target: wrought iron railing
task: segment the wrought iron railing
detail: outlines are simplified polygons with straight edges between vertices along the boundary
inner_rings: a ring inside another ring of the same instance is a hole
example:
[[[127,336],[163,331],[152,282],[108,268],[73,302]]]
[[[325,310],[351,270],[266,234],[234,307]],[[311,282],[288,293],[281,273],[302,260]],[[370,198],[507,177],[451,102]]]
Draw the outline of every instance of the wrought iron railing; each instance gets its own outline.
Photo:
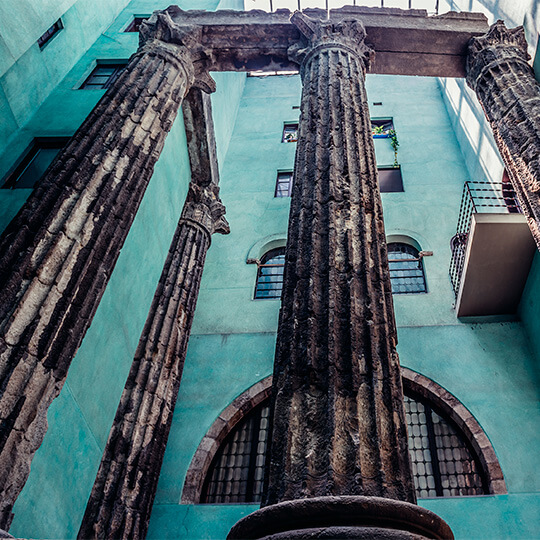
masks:
[[[388,7],[388,1],[382,0],[366,2],[365,0],[263,0],[245,0],[245,9],[261,9],[272,12],[278,9],[286,8],[292,10],[301,10],[315,7],[320,8],[333,9],[345,6],[361,6],[366,5],[371,7],[375,6],[380,7]],[[438,15],[439,11],[439,0],[424,1],[412,0],[401,0],[398,6],[403,9],[427,9],[429,15]],[[394,0],[391,7],[396,7],[396,4]]]
[[[478,213],[523,213],[510,182],[502,182],[496,183],[467,181],[464,186],[457,226],[456,234],[451,240],[452,257],[450,267],[450,276],[454,292],[457,298],[465,261],[465,256],[473,214]]]

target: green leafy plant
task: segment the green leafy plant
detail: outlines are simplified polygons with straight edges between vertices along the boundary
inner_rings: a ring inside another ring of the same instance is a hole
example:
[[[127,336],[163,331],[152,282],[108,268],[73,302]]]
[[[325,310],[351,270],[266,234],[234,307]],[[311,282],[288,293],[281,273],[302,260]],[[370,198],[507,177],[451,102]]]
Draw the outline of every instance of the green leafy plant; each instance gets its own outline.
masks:
[[[398,154],[399,142],[396,134],[395,129],[390,129],[388,133],[390,137],[390,143],[394,151],[394,164],[393,164],[396,169],[399,165],[398,160]]]

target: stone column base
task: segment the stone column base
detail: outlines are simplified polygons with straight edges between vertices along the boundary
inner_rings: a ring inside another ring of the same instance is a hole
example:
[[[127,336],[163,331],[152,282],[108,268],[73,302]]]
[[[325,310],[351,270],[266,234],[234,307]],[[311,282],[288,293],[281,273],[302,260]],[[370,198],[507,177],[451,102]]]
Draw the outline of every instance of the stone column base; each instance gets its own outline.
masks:
[[[227,540],[262,539],[266,540],[305,539],[370,539],[397,540],[454,539],[453,534],[448,524],[434,513],[413,504],[386,498],[359,496],[329,496],[287,501],[262,508],[237,522],[229,533]]]

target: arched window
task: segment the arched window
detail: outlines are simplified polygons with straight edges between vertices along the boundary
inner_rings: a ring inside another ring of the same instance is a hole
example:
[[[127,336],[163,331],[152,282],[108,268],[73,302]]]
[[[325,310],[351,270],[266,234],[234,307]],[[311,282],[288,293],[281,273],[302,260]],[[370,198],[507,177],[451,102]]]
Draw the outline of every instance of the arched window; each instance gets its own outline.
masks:
[[[405,395],[405,406],[409,440],[409,447],[416,490],[419,498],[448,496],[481,495],[489,492],[486,478],[479,460],[455,424],[420,396]],[[261,498],[268,432],[269,399],[266,399],[239,422],[228,435],[217,452],[210,466],[202,488],[201,503],[211,503],[260,502]]]
[[[258,264],[257,280],[255,290],[255,299],[277,299],[281,298],[285,257],[285,247],[280,247],[269,251],[263,256]]]
[[[390,272],[390,276],[393,294],[422,293],[427,292],[426,283],[423,266],[422,258],[416,248],[409,244],[393,242],[388,244],[388,257]]]

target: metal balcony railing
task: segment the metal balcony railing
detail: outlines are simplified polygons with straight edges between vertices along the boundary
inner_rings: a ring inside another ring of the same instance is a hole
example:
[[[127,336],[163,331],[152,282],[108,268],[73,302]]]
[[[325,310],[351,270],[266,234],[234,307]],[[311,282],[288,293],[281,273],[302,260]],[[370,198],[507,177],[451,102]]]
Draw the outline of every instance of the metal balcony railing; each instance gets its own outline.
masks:
[[[245,0],[245,10],[254,9],[262,9],[266,11],[272,12],[278,9],[286,8],[292,10],[301,10],[309,8],[322,8],[328,10],[346,6],[391,7],[398,7],[402,9],[427,9],[429,15],[438,15],[439,11],[439,0],[401,0],[401,2],[390,2],[383,0],[372,0],[368,1],[364,0]]]
[[[465,257],[473,213],[523,213],[511,184],[507,182],[496,183],[467,181],[464,186],[457,226],[456,234],[451,240],[452,257],[450,267],[450,276],[454,292],[457,299],[465,262]]]

